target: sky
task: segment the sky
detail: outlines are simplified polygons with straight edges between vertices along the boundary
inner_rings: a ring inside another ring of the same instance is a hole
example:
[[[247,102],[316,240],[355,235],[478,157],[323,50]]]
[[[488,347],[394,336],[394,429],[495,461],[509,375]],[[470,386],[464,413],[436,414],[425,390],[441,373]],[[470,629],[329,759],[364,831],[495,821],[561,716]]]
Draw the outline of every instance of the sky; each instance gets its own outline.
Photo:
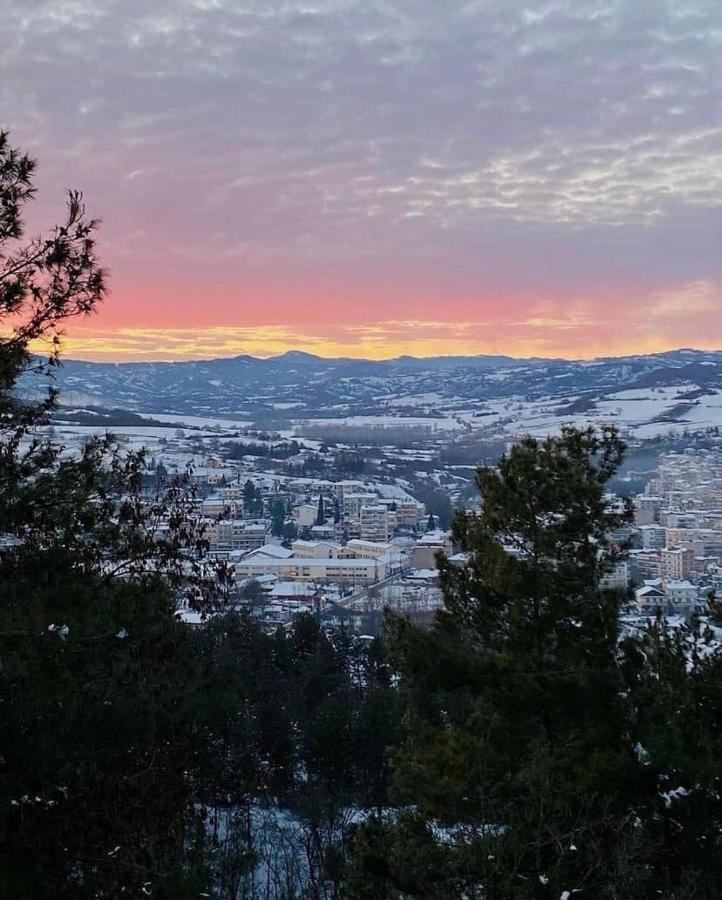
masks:
[[[39,161],[38,188],[29,223],[37,231],[61,218],[65,189],[82,188],[90,213],[103,218],[99,250],[111,276],[111,293],[97,314],[68,328],[65,354],[78,358],[120,360],[201,358],[249,353],[263,356],[298,348],[325,356],[389,357],[484,353],[580,357],[640,353],[680,347],[722,348],[722,3],[718,0],[171,0],[0,0],[0,125]]]

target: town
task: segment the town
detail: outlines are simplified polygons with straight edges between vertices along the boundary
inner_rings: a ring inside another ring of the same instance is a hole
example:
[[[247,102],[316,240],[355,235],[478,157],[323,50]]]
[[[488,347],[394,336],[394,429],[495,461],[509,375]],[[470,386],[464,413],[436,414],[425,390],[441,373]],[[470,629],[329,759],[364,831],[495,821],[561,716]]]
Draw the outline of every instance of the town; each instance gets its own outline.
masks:
[[[478,509],[473,465],[459,462],[459,438],[423,429],[386,429],[386,441],[372,428],[368,442],[362,443],[355,429],[344,444],[344,427],[300,429],[299,433],[261,431],[230,422],[211,423],[186,417],[183,427],[135,426],[118,428],[115,440],[146,453],[143,487],[148,499],[179,480],[189,484],[188,511],[199,534],[205,560],[225,563],[233,576],[223,604],[250,611],[270,629],[291,622],[298,613],[311,613],[324,623],[347,626],[358,634],[377,635],[386,607],[426,624],[443,603],[435,557],[441,552],[455,565],[464,565],[468,558],[453,542],[450,526],[454,508]],[[722,447],[717,435],[703,440],[658,442],[651,467],[620,480],[609,502],[632,501],[635,521],[618,536],[628,553],[605,578],[605,585],[626,592],[625,622],[662,615],[683,620],[706,610],[710,596],[722,587]],[[52,433],[72,450],[87,440],[92,427],[53,425]],[[191,625],[202,625],[213,612],[195,610],[186,598],[178,614]],[[498,441],[479,446],[480,461],[490,465],[506,445]],[[630,440],[630,459],[649,459],[650,441]]]

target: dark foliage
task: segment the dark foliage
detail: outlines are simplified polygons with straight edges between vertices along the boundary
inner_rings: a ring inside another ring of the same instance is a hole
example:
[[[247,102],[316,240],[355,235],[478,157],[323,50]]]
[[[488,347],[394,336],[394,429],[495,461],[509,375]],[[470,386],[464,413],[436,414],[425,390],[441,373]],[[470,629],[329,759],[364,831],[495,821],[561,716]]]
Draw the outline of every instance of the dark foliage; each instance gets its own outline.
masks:
[[[619,596],[603,588],[602,577],[624,552],[611,535],[630,518],[627,506],[610,504],[604,489],[622,460],[623,445],[613,430],[600,434],[566,428],[559,438],[521,441],[494,469],[480,469],[476,479],[483,501],[480,515],[459,513],[454,522],[454,540],[471,555],[468,567],[439,563],[446,605],[431,631],[423,632],[401,618],[388,619],[387,642],[410,707],[404,744],[394,753],[396,811],[374,819],[359,834],[350,868],[348,887],[350,896],[388,898],[556,898],[577,892],[594,898],[714,897],[720,894],[720,738],[716,722],[722,687],[719,659],[694,649],[708,642],[692,628],[673,640],[662,625],[642,637],[619,644]]]
[[[79,195],[70,195],[67,220],[51,237],[21,245],[23,204],[32,197],[32,162],[0,136],[0,675],[0,896],[11,898],[197,897],[212,889],[221,897],[251,896],[263,830],[246,815],[253,809],[290,809],[316,849],[265,886],[279,897],[303,889],[310,876],[318,880],[328,846],[340,839],[336,821],[349,804],[382,803],[389,771],[385,748],[392,741],[397,699],[379,655],[340,634],[333,641],[310,619],[272,636],[264,634],[250,618],[226,615],[208,619],[205,628],[191,631],[174,616],[177,603],[183,599],[210,614],[222,604],[229,573],[206,562],[204,533],[194,520],[192,499],[184,482],[168,484],[150,500],[140,490],[145,463],[142,454],[124,454],[110,437],[91,441],[75,455],[52,443],[43,427],[56,397],[35,405],[19,402],[13,389],[23,371],[50,372],[58,363],[60,328],[70,318],[90,312],[104,295],[104,276],[93,255],[96,223],[86,217]],[[262,512],[263,499],[250,481],[243,494],[248,507]],[[47,362],[30,353],[39,339],[50,344]],[[168,481],[156,466],[158,485]],[[295,843],[295,857],[307,845]]]

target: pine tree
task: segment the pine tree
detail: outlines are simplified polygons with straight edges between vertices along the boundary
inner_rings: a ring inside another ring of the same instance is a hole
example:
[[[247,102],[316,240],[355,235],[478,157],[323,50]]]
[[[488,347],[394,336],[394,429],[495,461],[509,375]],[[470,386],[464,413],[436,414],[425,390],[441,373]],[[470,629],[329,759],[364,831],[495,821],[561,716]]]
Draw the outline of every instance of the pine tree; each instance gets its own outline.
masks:
[[[70,318],[91,312],[105,295],[105,276],[95,257],[96,222],[88,218],[79,193],[69,195],[66,220],[48,237],[23,242],[23,209],[33,195],[34,161],[10,146],[7,135],[0,133],[0,537],[0,782],[0,882],[4,896],[46,898],[139,895],[143,890],[195,896],[206,884],[201,865],[197,870],[188,856],[190,737],[195,713],[192,699],[196,676],[187,632],[174,618],[173,590],[181,590],[185,562],[178,551],[202,539],[186,530],[182,489],[148,507],[138,493],[144,466],[142,454],[122,455],[109,438],[90,440],[76,457],[66,456],[41,431],[56,398],[52,389],[43,403],[24,402],[18,383],[42,385],[42,377],[59,364],[60,330]],[[167,511],[172,524],[172,538],[157,541],[151,523]],[[41,341],[50,349],[49,360],[32,355],[30,345]]]
[[[252,480],[248,479],[244,484],[243,493],[244,516],[255,516],[263,514],[263,500],[261,492],[255,485]]]
[[[316,517],[316,525],[324,525],[326,520],[325,518],[324,501],[323,496],[321,493],[319,496],[318,509]]]
[[[646,771],[653,774],[656,788],[641,816],[643,822],[650,869],[656,876],[651,887],[660,895],[674,897],[718,897],[722,891],[722,736],[718,725],[722,714],[722,657],[717,646],[720,622],[717,604],[712,602],[710,625],[694,617],[688,624],[671,628],[662,617],[637,637],[623,640],[621,657],[633,718],[633,732],[636,750]]]
[[[639,762],[633,748],[630,707],[618,658],[618,595],[599,586],[602,578],[624,550],[612,543],[612,533],[629,520],[629,509],[610,505],[604,489],[622,459],[624,447],[613,428],[598,434],[566,428],[561,435],[540,442],[527,437],[502,459],[497,469],[481,468],[476,475],[483,502],[480,514],[459,513],[453,523],[453,541],[471,556],[465,568],[439,562],[446,607],[428,633],[399,618],[389,618],[386,639],[404,691],[412,705],[407,738],[395,755],[394,788],[400,811],[361,830],[352,866],[349,892],[357,897],[465,897],[494,898],[557,897],[576,890],[593,897],[646,897],[652,883],[648,854],[641,849],[649,836],[639,818],[657,788],[653,773]]]
[[[244,512],[246,516],[254,514],[256,505],[256,489],[252,480],[248,479],[244,484],[243,493]]]
[[[275,536],[282,537],[284,534],[284,530],[286,519],[286,510],[284,501],[279,499],[274,499],[271,503],[271,508],[272,532]]]

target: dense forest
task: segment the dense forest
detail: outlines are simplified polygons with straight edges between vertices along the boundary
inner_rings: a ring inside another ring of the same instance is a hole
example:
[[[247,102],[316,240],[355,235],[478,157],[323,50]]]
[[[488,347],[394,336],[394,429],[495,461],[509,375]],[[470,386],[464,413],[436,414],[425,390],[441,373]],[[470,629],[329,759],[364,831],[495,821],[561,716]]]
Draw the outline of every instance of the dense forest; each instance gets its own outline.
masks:
[[[299,617],[292,626],[267,634],[249,615],[224,614],[224,588],[230,573],[203,562],[203,536],[188,525],[189,494],[183,484],[170,485],[150,505],[140,498],[142,454],[123,453],[110,438],[88,442],[80,457],[65,456],[41,428],[53,411],[54,393],[40,404],[23,401],[13,387],[30,367],[50,375],[59,361],[61,329],[72,319],[92,312],[104,297],[106,278],[94,252],[97,223],[87,216],[80,194],[70,194],[65,220],[47,237],[25,238],[22,212],[33,195],[34,161],[0,138],[0,896],[11,898],[223,898],[400,900],[404,898],[713,898],[722,895],[722,802],[720,798],[722,662],[709,643],[719,614],[713,601],[709,620],[672,633],[661,620],[637,635],[619,637],[620,595],[602,587],[604,574],[624,555],[628,506],[610,506],[605,490],[623,461],[624,447],[614,429],[598,433],[569,429],[543,441],[524,439],[493,467],[480,467],[475,482],[483,500],[479,514],[456,513],[454,539],[470,556],[465,568],[439,561],[446,607],[427,630],[389,614],[381,640],[359,640],[342,630],[323,630],[312,616]],[[188,629],[174,614],[179,596],[215,615],[200,629]],[[157,522],[171,523],[159,537]],[[34,356],[40,342],[50,353]]]

